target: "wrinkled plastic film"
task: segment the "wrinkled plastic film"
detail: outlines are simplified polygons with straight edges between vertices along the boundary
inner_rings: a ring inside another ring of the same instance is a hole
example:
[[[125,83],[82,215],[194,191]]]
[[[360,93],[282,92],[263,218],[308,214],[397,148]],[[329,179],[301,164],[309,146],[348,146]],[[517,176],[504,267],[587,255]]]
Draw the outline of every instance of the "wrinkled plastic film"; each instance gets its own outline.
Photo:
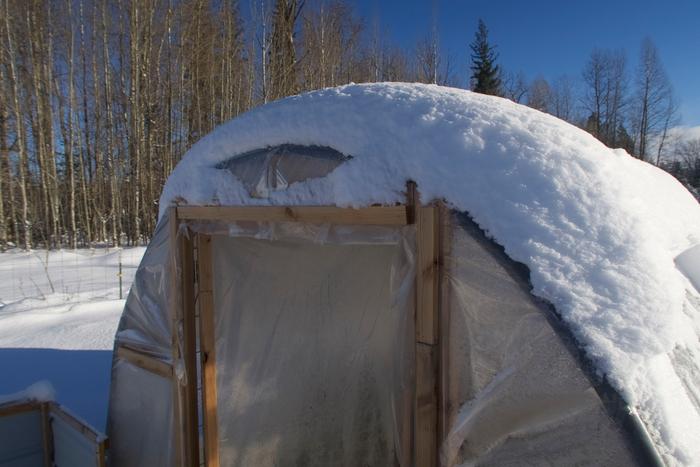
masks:
[[[403,230],[394,227],[378,226],[366,226],[304,223],[300,222],[277,222],[241,221],[237,222],[197,221],[188,223],[189,229],[193,232],[214,235],[236,237],[245,237],[263,240],[275,241],[284,240],[303,240],[317,244],[396,244],[402,242],[406,234]]]
[[[221,465],[345,465],[410,465],[410,412],[413,404],[414,326],[413,322],[414,228],[386,229],[387,235],[374,244],[366,238],[377,239],[375,229],[354,226],[339,237],[330,235],[320,243],[315,233],[287,230],[272,241],[249,236],[213,236],[213,256],[219,439]]]
[[[168,301],[170,285],[171,254],[170,250],[168,216],[166,215],[158,224],[151,241],[138,268],[126,302],[123,314],[120,321],[116,337],[116,345],[123,344],[143,352],[165,360],[171,360],[171,324]]]
[[[173,442],[173,384],[171,379],[166,379],[119,358],[115,355],[113,362],[109,404],[108,429],[111,445],[112,466],[129,466],[172,465],[174,461],[172,454]],[[172,320],[170,312],[174,295],[172,289],[174,282],[172,277],[173,251],[171,247],[169,218],[166,214],[160,221],[138,268],[124,308],[115,339],[115,349],[122,346],[163,361],[172,364]],[[173,366],[176,374],[181,366],[176,361]]]
[[[447,432],[441,446],[441,465],[446,467],[469,465],[635,465],[619,429],[606,413],[596,392],[546,318],[547,310],[530,295],[528,285],[510,260],[465,216],[454,216],[449,257],[445,258],[446,301],[450,326],[447,338]]]

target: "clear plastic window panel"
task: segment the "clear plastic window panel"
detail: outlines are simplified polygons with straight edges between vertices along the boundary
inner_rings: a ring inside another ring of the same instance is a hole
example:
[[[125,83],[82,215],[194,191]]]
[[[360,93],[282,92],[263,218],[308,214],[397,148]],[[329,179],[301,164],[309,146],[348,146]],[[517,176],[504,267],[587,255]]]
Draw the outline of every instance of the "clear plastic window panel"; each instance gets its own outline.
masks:
[[[368,235],[358,226],[355,237],[345,227],[343,235],[325,235],[320,243],[315,235],[285,236],[276,240],[218,235],[213,237],[213,263],[220,465],[233,466],[365,466],[410,465],[410,427],[413,402],[413,290],[414,275],[412,234],[397,237],[394,231],[383,241],[377,242],[377,229]]]

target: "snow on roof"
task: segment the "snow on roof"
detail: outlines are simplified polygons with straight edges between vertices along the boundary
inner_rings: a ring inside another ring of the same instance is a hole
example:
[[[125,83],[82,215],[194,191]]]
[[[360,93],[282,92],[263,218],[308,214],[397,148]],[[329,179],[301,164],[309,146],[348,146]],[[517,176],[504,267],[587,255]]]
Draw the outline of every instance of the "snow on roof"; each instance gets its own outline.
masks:
[[[403,202],[406,180],[415,180],[424,201],[438,198],[469,214],[514,259],[529,266],[534,294],[553,303],[597,367],[639,412],[663,457],[670,463],[700,463],[700,404],[700,294],[674,264],[674,258],[700,242],[700,208],[689,192],[670,175],[619,150],[610,149],[584,131],[551,116],[503,99],[445,87],[397,83],[343,86],[295,96],[260,107],[226,123],[192,147],[170,177],[161,197],[161,215],[171,203],[239,205],[248,204],[336,205],[357,207],[371,204]],[[215,168],[220,162],[255,149],[287,143],[328,146],[353,157],[323,178],[310,179],[270,193],[267,199],[252,198],[229,171]]]

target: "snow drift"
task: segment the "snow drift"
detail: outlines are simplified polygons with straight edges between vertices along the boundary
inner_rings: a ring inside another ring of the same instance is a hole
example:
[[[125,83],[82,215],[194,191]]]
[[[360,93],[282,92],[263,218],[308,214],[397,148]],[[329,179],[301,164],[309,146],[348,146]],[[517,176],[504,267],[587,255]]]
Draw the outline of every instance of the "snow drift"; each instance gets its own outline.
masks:
[[[511,257],[529,266],[533,294],[552,302],[598,370],[619,390],[628,403],[638,411],[664,460],[674,464],[700,464],[700,448],[696,442],[700,427],[700,295],[688,270],[697,270],[698,255],[683,254],[700,242],[700,208],[690,193],[670,175],[619,150],[610,149],[585,132],[551,116],[502,99],[450,88],[410,84],[348,85],[293,97],[259,108],[223,125],[194,146],[169,178],[161,198],[161,214],[171,204],[329,204],[352,207],[403,202],[406,180],[415,180],[424,202],[442,198],[453,208],[467,212]],[[254,198],[229,171],[216,168],[221,162],[259,147],[284,143],[329,146],[352,158],[323,178],[311,179],[270,193],[267,199]]]

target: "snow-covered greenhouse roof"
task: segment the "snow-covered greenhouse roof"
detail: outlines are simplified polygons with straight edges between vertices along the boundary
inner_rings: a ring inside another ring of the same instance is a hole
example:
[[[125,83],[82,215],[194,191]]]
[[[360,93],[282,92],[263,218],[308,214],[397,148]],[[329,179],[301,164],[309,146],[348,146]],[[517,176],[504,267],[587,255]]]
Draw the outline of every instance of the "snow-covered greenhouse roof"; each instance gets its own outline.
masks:
[[[219,205],[331,205],[353,207],[404,202],[407,179],[416,182],[423,201],[442,198],[451,208],[466,212],[513,259],[529,266],[533,294],[552,303],[596,367],[638,412],[663,456],[682,464],[700,463],[700,368],[700,276],[700,207],[688,191],[670,175],[619,150],[609,149],[586,132],[558,119],[507,100],[456,89],[416,84],[370,84],[345,86],[292,97],[259,108],[221,126],[195,145],[169,178],[161,198],[161,214],[171,204]],[[279,189],[269,189],[262,196],[232,173],[236,157],[279,144],[331,148],[337,153],[326,176],[285,183]]]

